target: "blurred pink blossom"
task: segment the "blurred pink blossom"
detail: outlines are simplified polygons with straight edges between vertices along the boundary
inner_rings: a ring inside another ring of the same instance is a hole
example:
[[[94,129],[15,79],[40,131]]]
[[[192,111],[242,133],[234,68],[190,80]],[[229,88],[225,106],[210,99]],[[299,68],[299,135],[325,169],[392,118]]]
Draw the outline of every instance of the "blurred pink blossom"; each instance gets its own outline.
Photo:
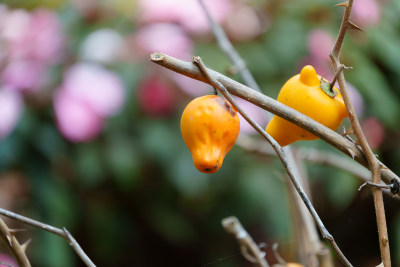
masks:
[[[144,23],[163,22],[169,22],[178,24],[190,33],[202,34],[210,30],[209,23],[198,1],[199,0],[187,0],[183,1],[179,0],[138,0],[138,7],[139,21]],[[232,9],[232,5],[230,0],[204,0],[205,4],[208,8],[212,17],[217,23],[221,23],[225,19]]]
[[[182,91],[190,96],[196,97],[212,92],[213,89],[207,84],[196,80],[177,73],[168,72],[169,76],[178,86]]]
[[[96,137],[101,131],[103,122],[101,117],[86,103],[80,99],[75,97],[65,90],[61,89],[55,96],[54,101],[55,112],[57,119],[57,125],[62,135],[71,141],[76,142],[82,142],[89,141]]]
[[[234,11],[230,13],[226,20],[226,30],[229,36],[236,40],[242,41],[251,39],[261,34],[263,27],[261,23],[260,19],[254,9],[248,6],[244,5],[239,5]]]
[[[314,57],[319,60],[325,60],[329,62],[329,55],[332,48],[334,44],[334,38],[327,32],[323,30],[319,29],[315,29],[311,31],[310,32],[308,36],[308,49],[312,57]]]
[[[90,140],[97,136],[100,132],[105,119],[119,112],[124,104],[124,88],[122,82],[117,75],[95,64],[83,63],[77,63],[70,68],[65,75],[63,83],[54,98],[54,105],[59,131],[68,139],[74,142],[82,142]]]
[[[193,51],[193,44],[189,37],[185,33],[179,26],[173,24],[167,23],[155,23],[140,28],[135,37],[135,45],[137,49],[138,54],[144,56],[146,59],[151,53],[158,52],[162,52],[167,54],[178,58],[184,60],[188,60],[191,58]]]
[[[99,116],[106,117],[111,116],[119,112],[123,105],[124,101],[124,88],[122,82],[118,76],[112,72],[98,65],[89,63],[77,63],[68,69],[68,70],[64,77],[63,89],[67,91],[72,95],[82,100],[96,112]]]
[[[41,88],[44,84],[46,77],[46,67],[42,64],[36,61],[26,60],[15,60],[9,62],[4,69],[1,75],[3,83],[11,87],[26,91],[35,91]]]
[[[53,64],[58,62],[61,58],[63,40],[61,24],[55,12],[43,9],[39,9],[30,13],[20,10],[11,11],[1,24],[2,26],[2,36],[8,43],[8,48],[10,59],[27,59],[40,61],[47,64]]]
[[[372,117],[370,117],[361,122],[361,126],[363,130],[368,143],[370,145],[371,149],[375,149],[379,147],[382,143],[384,141],[385,135],[385,131],[383,126],[380,121],[376,118]]]
[[[118,56],[122,47],[123,39],[121,35],[115,30],[108,28],[102,28],[91,33],[86,37],[81,46],[79,53],[81,57],[85,60],[107,64],[113,62]]]
[[[1,253],[0,256],[0,262],[2,262],[7,264],[9,265],[0,264],[0,267],[1,267],[18,266],[17,262],[14,259],[14,258],[7,254]]]
[[[159,116],[163,116],[168,115],[174,110],[176,102],[173,90],[167,83],[160,80],[154,77],[149,77],[144,80],[138,85],[137,94],[139,104],[142,110],[146,113],[152,115]]]
[[[267,115],[266,111],[247,101],[237,97],[235,98],[240,107],[242,107],[251,118],[252,118],[263,128],[266,126],[267,122]],[[240,133],[243,134],[255,134],[257,133],[255,129],[239,114],[240,126]]]
[[[0,89],[0,119],[1,117],[0,124],[0,138],[6,137],[15,127],[19,119],[21,111],[23,107],[23,102],[21,97],[18,92],[9,89],[4,87]]]
[[[357,89],[352,84],[348,83],[346,83],[346,87],[349,93],[350,98],[354,108],[357,116],[360,117],[361,117],[364,111],[365,105],[364,106],[364,101],[362,96]]]
[[[363,1],[354,1],[354,2],[352,10],[352,21],[360,27],[373,26],[378,25],[381,19],[381,11],[380,4],[375,0],[365,0]]]

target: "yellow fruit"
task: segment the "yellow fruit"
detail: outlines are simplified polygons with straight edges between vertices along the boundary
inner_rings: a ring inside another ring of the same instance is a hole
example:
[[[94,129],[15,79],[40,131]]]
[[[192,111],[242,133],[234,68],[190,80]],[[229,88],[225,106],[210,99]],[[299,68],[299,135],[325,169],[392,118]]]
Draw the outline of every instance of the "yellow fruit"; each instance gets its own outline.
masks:
[[[341,94],[336,87],[332,87],[338,94],[333,97],[327,95],[321,88],[321,78],[312,66],[308,65],[302,69],[300,74],[296,75],[287,81],[280,90],[277,101],[282,103],[308,116],[333,130],[337,129],[344,118],[348,116]],[[281,146],[285,146],[294,142],[301,140],[314,140],[319,138],[316,136],[288,121],[277,116],[273,116],[266,128],[266,132],[272,136]]]
[[[302,264],[296,263],[287,263],[287,267],[304,267]]]
[[[196,168],[200,171],[206,173],[213,173],[217,171],[221,168],[224,158],[233,146],[238,136],[240,128],[239,118],[236,112],[229,103],[218,96],[214,95],[206,95],[193,100],[188,104],[183,113],[181,119],[181,130],[183,138],[192,155],[193,161]]]

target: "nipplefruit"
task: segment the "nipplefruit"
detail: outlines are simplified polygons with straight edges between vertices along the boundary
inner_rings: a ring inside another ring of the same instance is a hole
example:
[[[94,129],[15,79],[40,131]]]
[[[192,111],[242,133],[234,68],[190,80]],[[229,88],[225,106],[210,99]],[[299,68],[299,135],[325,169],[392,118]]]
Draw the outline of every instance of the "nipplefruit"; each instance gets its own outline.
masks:
[[[228,102],[216,95],[206,95],[193,100],[188,104],[183,112],[181,119],[181,130],[183,138],[192,155],[193,161],[195,166],[200,172],[207,173],[213,173],[217,171],[221,168],[224,158],[236,142],[240,128],[239,118],[236,112]]]
[[[344,118],[348,116],[346,108],[339,90],[335,87],[331,88],[337,93],[334,97],[330,96],[322,90],[321,82],[326,84],[326,81],[318,75],[312,66],[308,65],[301,70],[301,73],[291,78],[284,84],[279,93],[277,101],[282,103],[308,116],[331,129],[336,130],[339,126]],[[314,140],[319,138],[314,135],[294,124],[284,119],[274,115],[266,128],[266,132],[272,136],[281,146],[285,146],[294,142],[301,140]]]

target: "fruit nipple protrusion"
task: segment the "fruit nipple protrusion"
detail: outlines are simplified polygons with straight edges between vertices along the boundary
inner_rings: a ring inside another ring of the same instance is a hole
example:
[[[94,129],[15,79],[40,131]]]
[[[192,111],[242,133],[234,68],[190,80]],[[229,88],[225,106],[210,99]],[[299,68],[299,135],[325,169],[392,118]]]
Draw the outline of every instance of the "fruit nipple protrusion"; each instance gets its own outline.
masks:
[[[305,65],[301,71],[300,76],[300,81],[304,84],[308,86],[318,86],[320,82],[320,81],[314,68],[310,65]]]

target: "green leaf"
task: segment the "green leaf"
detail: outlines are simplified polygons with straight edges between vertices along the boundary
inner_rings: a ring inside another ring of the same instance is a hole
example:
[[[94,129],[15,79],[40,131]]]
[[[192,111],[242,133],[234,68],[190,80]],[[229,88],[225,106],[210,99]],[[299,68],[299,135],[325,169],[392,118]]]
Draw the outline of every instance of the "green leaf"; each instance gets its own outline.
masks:
[[[333,98],[337,95],[338,95],[338,92],[335,90],[333,88],[330,83],[329,83],[322,78],[320,80],[320,88],[329,96]]]

